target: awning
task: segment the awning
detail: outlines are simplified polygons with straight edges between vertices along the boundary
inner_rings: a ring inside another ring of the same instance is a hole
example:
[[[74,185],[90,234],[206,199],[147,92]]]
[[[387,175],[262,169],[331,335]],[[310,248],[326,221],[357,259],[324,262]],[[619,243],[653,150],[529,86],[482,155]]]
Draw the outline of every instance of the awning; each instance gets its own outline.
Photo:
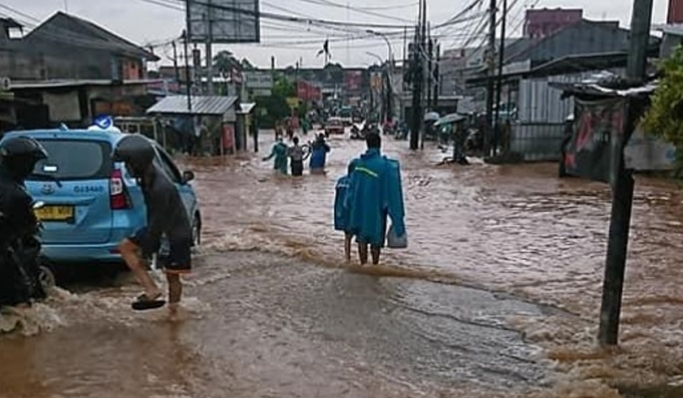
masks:
[[[456,113],[452,113],[445,116],[439,119],[435,124],[435,126],[440,126],[440,125],[456,123],[462,121],[466,119],[466,117],[460,114]]]
[[[550,83],[549,86],[556,89],[562,90],[565,97],[577,95],[585,95],[603,97],[629,97],[650,96],[657,88],[659,82],[655,80],[642,85],[630,86],[626,83],[621,87],[609,86],[604,83],[588,81],[581,83]]]
[[[424,121],[435,121],[439,119],[440,117],[440,115],[436,112],[429,112],[424,115]]]
[[[188,106],[188,97],[177,95],[175,96],[169,96],[162,99],[156,104],[147,110],[146,113],[151,114],[155,113],[162,114],[208,115],[213,116],[222,116],[232,109],[238,98],[235,96],[191,96],[190,99],[191,106]]]

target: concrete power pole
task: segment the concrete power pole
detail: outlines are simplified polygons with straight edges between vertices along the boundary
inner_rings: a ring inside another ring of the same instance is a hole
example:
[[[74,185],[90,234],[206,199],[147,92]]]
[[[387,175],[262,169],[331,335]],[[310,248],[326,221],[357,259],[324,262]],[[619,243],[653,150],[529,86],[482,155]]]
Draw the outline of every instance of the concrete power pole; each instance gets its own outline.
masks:
[[[494,140],[493,151],[493,155],[496,155],[497,148],[501,143],[499,142],[502,134],[500,119],[501,98],[503,86],[503,70],[505,46],[505,39],[506,21],[508,4],[507,0],[503,0],[503,6],[501,18],[501,31],[498,67],[496,91],[496,107],[494,121],[494,134],[496,134],[496,139]]]
[[[207,28],[206,47],[205,51],[206,57],[207,79],[207,87],[208,95],[215,95],[214,87],[213,82],[213,57],[212,53],[213,35],[212,29],[213,21],[213,9],[211,3],[212,0],[207,0],[207,8],[206,21]]]
[[[173,56],[173,60],[174,70],[175,80],[179,87],[180,87],[180,76],[178,64],[177,52],[177,48],[175,40],[173,41],[172,42]]]
[[[421,98],[422,96],[422,80],[423,78],[421,56],[420,52],[421,50],[421,28],[419,24],[416,28],[412,50],[410,54],[410,62],[412,86],[412,115],[410,137],[410,150],[417,150],[419,146],[420,127],[422,122]],[[420,11],[423,9],[420,5]]]
[[[484,136],[484,148],[487,156],[490,149],[491,134],[493,122],[494,83],[496,45],[495,41],[496,37],[496,0],[490,0],[489,10],[490,16],[489,41],[488,45],[487,62],[488,71],[487,76],[486,116],[486,130]]]
[[[609,346],[618,344],[619,322],[622,300],[623,285],[628,244],[631,212],[634,188],[634,180],[630,170],[626,170],[622,156],[620,156],[618,167],[613,172],[614,185],[612,189],[613,197],[609,233],[609,237],[600,316],[599,341],[602,346]],[[653,0],[634,0],[631,24],[631,36],[627,69],[627,79],[636,83],[643,82],[646,74],[647,52],[649,45]],[[625,126],[624,137],[629,138],[634,129],[640,113],[629,104]]]
[[[186,83],[187,97],[187,103],[188,111],[192,111],[191,97],[192,95],[192,79],[190,71],[189,58],[189,44],[191,40],[192,34],[191,30],[190,7],[190,0],[186,0],[185,7],[186,5],[186,29],[183,34],[184,42],[185,64]]]

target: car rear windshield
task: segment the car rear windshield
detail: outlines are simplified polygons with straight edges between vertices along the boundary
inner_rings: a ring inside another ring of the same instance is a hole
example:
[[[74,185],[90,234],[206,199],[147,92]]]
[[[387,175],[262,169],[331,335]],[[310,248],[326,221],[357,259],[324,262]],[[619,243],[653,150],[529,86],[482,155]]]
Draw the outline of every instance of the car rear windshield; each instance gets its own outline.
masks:
[[[29,179],[44,179],[53,178],[59,180],[75,180],[109,178],[112,170],[111,146],[108,142],[66,139],[38,139],[48,153],[48,158],[37,163],[34,169],[34,175]]]

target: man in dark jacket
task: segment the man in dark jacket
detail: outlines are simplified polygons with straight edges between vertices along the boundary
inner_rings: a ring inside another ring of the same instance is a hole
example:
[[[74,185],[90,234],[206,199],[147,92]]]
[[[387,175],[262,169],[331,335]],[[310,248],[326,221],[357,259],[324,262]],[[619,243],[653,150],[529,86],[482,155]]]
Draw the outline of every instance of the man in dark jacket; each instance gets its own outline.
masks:
[[[33,200],[24,187],[24,181],[32,173],[35,166],[38,161],[47,157],[47,153],[40,143],[28,137],[17,137],[6,140],[0,147],[0,211],[1,215],[0,220],[0,306],[7,305],[15,305],[29,303],[31,299],[45,298],[45,293],[39,282],[37,263],[25,264],[17,260],[23,257],[23,253],[17,252],[22,250],[22,242],[36,233],[38,229],[38,222],[33,210]],[[15,250],[15,256],[10,255],[9,246]]]
[[[120,251],[124,260],[146,290],[133,305],[134,309],[142,310],[162,307],[166,303],[161,299],[162,293],[147,271],[146,261],[156,253],[160,264],[165,268],[169,289],[169,300],[171,315],[175,315],[182,295],[182,286],[179,275],[191,272],[191,259],[192,231],[189,218],[176,187],[166,174],[153,163],[156,153],[150,142],[144,137],[137,135],[131,135],[121,140],[117,145],[114,154],[114,160],[125,163],[131,175],[139,180],[147,209],[147,226],[138,231],[120,245]],[[167,253],[160,253],[162,237],[167,238],[168,248]]]

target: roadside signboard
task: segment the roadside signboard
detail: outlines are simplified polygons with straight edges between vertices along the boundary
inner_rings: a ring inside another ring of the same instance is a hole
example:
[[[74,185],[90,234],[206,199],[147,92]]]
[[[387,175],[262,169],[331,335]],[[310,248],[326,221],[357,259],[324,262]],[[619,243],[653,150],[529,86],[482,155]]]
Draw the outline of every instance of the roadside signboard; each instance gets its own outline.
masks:
[[[249,89],[272,89],[273,85],[273,80],[271,72],[263,71],[245,71],[244,75],[246,82],[246,84]]]

